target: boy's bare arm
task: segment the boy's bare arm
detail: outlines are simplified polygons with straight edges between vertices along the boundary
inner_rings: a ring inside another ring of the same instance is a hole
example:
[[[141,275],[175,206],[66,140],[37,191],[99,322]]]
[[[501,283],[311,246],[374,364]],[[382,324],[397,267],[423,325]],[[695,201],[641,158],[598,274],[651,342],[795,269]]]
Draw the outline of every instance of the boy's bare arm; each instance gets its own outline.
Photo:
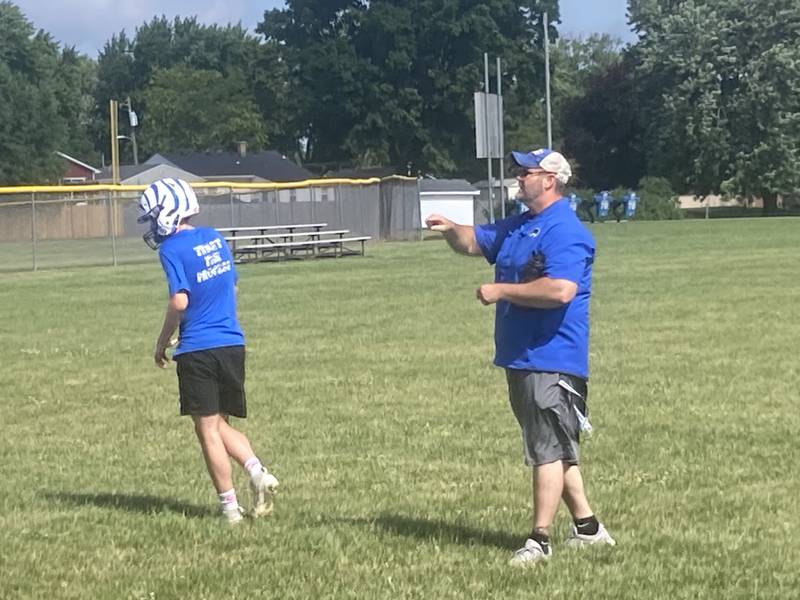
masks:
[[[154,360],[157,367],[166,368],[168,364],[169,360],[166,355],[167,348],[174,346],[177,340],[172,340],[172,335],[179,326],[184,312],[188,306],[188,295],[184,292],[178,292],[170,298],[165,314],[164,321],[160,334],[157,340],[154,352]]]

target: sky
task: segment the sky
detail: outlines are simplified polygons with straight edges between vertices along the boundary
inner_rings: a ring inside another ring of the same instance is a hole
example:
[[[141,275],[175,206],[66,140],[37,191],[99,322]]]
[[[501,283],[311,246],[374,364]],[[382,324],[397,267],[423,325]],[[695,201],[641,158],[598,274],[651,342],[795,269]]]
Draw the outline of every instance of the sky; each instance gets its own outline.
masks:
[[[283,7],[283,0],[12,0],[35,26],[48,32],[63,45],[74,46],[80,51],[95,58],[106,41],[114,34],[124,29],[132,38],[136,27],[158,15],[164,14],[170,19],[177,15],[184,17],[196,15],[201,22],[208,24],[240,23],[251,31],[262,18],[265,10]],[[569,37],[587,36],[593,33],[607,33],[619,38],[624,42],[632,42],[635,38],[626,23],[627,0],[560,0],[562,23],[558,28],[562,35]]]

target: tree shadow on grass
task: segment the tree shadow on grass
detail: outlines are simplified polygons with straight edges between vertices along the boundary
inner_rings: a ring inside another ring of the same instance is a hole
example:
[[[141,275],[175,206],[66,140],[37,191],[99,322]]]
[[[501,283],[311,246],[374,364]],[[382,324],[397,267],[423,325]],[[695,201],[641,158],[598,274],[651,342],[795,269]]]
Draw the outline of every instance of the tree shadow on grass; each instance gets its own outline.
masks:
[[[519,546],[521,540],[521,536],[493,530],[479,529],[456,523],[452,523],[439,519],[432,519],[393,514],[382,514],[372,518],[342,518],[337,521],[379,530],[388,534],[397,535],[442,543],[451,543],[469,546],[481,545],[506,549],[513,549]]]
[[[177,513],[189,518],[207,518],[217,515],[210,508],[170,499],[147,495],[107,493],[82,493],[58,492],[44,494],[50,499],[71,503],[79,506],[92,505],[104,508],[111,508],[129,512],[146,514],[163,513]]]

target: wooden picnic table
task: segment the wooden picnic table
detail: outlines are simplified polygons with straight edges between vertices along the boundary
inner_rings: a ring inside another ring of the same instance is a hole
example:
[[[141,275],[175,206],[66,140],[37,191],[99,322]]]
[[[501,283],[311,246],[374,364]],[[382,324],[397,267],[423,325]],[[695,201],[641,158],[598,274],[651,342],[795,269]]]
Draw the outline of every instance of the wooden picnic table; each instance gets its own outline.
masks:
[[[223,238],[229,242],[236,242],[248,240],[264,240],[268,243],[273,243],[275,239],[280,239],[287,242],[289,239],[307,237],[311,239],[318,239],[324,235],[337,235],[342,238],[344,234],[351,232],[345,228],[341,230],[322,230],[302,232],[295,232],[285,233],[281,232],[269,233],[263,233],[248,235],[231,236]]]
[[[346,229],[339,230],[319,230],[300,232],[286,232],[276,231],[273,233],[263,233],[224,237],[235,254],[238,248],[243,244],[247,245],[251,248],[258,245],[263,245],[274,244],[280,242],[284,243],[295,240],[300,241],[301,238],[306,241],[312,241],[319,240],[324,236],[331,236],[335,235],[339,238],[343,238],[345,234],[351,233]]]
[[[333,257],[338,257],[356,254],[364,255],[364,245],[366,241],[371,240],[371,236],[360,236],[346,237],[339,235],[338,237],[307,239],[300,241],[263,242],[231,248],[236,262],[245,262],[263,260],[279,260],[287,258],[318,257],[328,256]],[[346,244],[360,243],[360,251],[351,249]],[[322,234],[327,232],[318,232]]]
[[[235,237],[237,232],[257,231],[262,235],[269,231],[277,231],[286,230],[291,233],[298,229],[312,229],[315,231],[319,231],[328,225],[327,223],[314,223],[310,224],[273,225],[263,226],[248,226],[221,228],[216,229],[223,234],[230,233],[231,237]]]

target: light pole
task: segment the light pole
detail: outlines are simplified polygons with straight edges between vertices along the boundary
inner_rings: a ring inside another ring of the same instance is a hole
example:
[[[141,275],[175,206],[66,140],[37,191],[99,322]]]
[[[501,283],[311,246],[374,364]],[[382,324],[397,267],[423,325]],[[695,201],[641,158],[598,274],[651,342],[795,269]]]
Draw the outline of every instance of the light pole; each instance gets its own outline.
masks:
[[[135,135],[132,131],[132,136],[130,136],[119,134],[117,136],[117,140],[124,139],[131,141],[132,143],[134,158],[134,162],[137,166],[138,164],[137,148],[136,143]]]
[[[138,125],[138,117],[136,113],[132,108],[131,100],[129,96],[120,106],[127,109],[128,113],[130,129],[130,139],[132,143],[133,151],[134,164],[138,166],[138,151],[135,133],[136,128]]]
[[[119,139],[128,139],[132,142],[134,162],[138,166],[138,149],[135,134],[135,129],[138,125],[138,118],[131,106],[130,96],[120,105],[126,108],[128,112],[130,128],[130,136],[126,136],[119,134],[118,125],[118,113],[120,106],[119,100],[109,100],[109,107],[110,129],[111,146],[112,168],[112,183],[119,184]]]
[[[546,98],[546,113],[547,135],[547,147],[552,149],[552,135],[551,112],[550,81],[549,46],[549,28],[548,13],[544,11],[543,18],[545,60],[545,76]]]
[[[119,157],[118,152],[119,148],[118,127],[118,101],[112,99],[109,103],[110,134],[111,152],[112,184],[119,184]]]

